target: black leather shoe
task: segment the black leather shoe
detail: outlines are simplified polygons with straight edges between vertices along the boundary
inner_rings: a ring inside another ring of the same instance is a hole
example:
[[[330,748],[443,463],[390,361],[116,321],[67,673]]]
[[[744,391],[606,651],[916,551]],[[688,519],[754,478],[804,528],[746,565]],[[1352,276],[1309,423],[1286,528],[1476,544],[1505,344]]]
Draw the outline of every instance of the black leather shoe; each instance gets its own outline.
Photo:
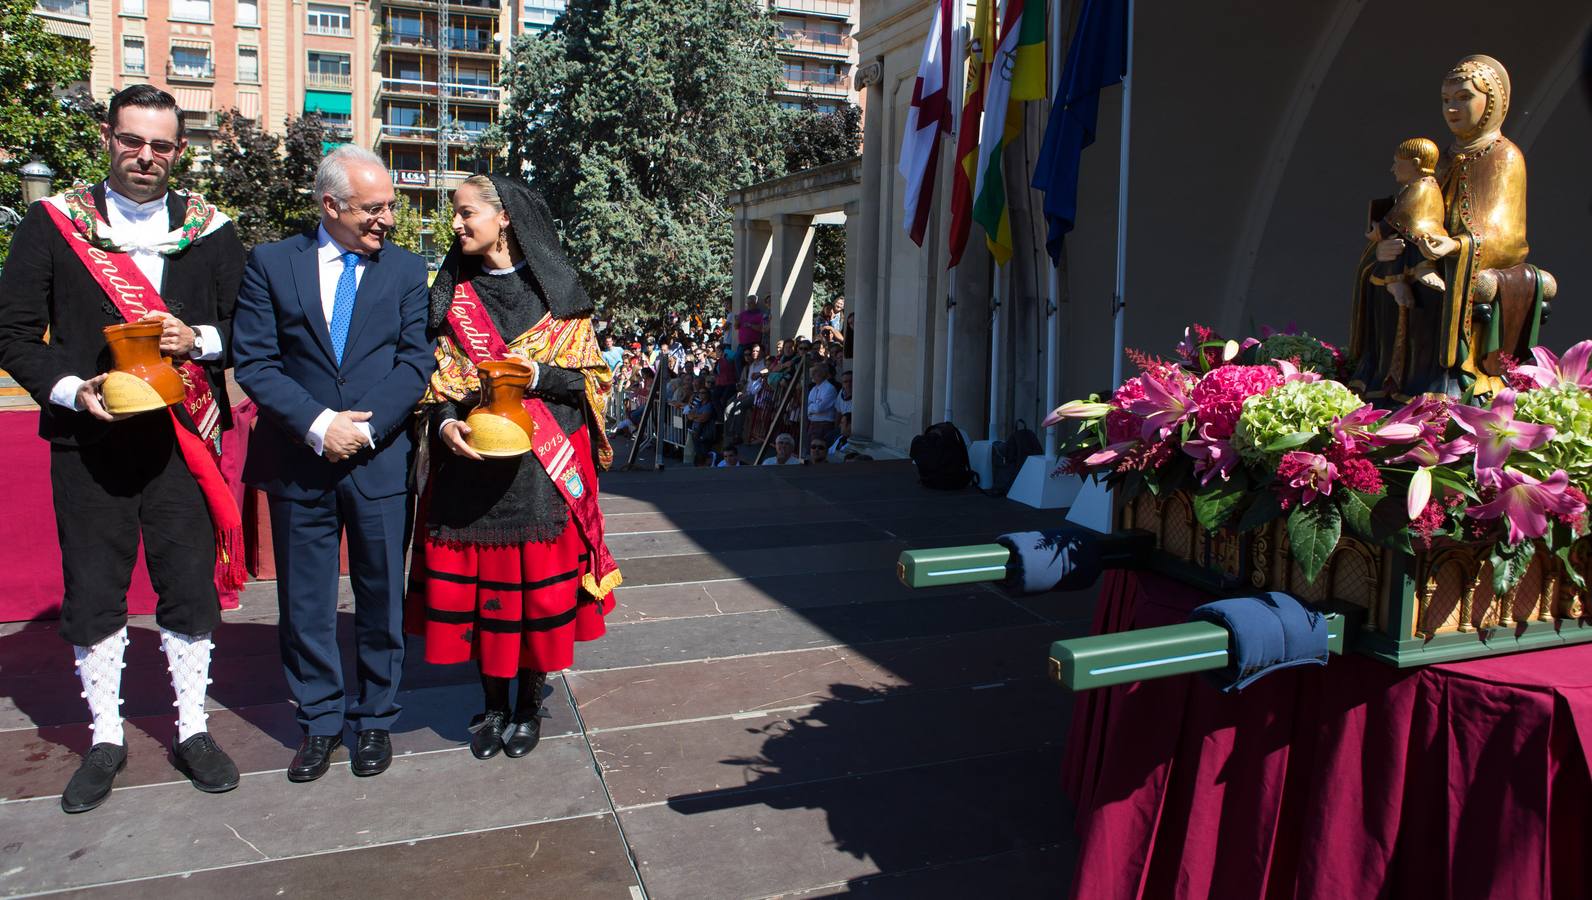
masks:
[[[530,753],[538,744],[540,737],[540,718],[535,711],[527,717],[517,714],[504,733],[503,743],[505,755],[511,758],[520,758]]]
[[[496,756],[503,748],[503,738],[507,724],[508,714],[502,711],[490,710],[478,717],[471,727],[473,734],[470,746],[472,754],[478,759],[485,760]]]
[[[351,758],[351,768],[354,775],[363,777],[374,776],[384,772],[389,766],[392,760],[392,752],[389,731],[381,729],[370,729],[358,732],[357,744]]]
[[[218,746],[208,732],[201,732],[180,743],[174,744],[173,753],[178,770],[187,776],[198,790],[213,793],[223,793],[238,787],[240,775],[237,767],[227,754]]]
[[[111,743],[97,743],[90,748],[79,767],[70,780],[61,797],[62,810],[67,813],[82,813],[93,809],[102,804],[111,792],[115,777],[125,766],[127,755],[125,746]]]
[[[305,735],[286,774],[290,781],[302,783],[318,779],[328,770],[333,752],[341,745],[341,736]]]

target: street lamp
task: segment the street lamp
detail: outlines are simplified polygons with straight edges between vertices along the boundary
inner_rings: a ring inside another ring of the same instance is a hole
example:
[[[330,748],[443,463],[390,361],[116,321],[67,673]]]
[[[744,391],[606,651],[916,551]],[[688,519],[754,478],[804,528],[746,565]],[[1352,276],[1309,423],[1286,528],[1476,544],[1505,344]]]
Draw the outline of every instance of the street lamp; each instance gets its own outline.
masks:
[[[21,188],[24,204],[29,205],[50,195],[52,181],[56,173],[36,156],[20,169]]]

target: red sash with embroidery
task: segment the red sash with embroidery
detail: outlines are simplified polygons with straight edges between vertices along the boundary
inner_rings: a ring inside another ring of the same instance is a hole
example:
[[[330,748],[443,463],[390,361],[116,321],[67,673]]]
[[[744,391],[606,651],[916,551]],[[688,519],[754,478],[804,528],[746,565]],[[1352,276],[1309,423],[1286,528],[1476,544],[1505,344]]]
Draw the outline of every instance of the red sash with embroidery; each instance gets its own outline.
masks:
[[[177,368],[187,390],[182,405],[198,430],[197,434],[184,425],[173,407],[168,409],[184,462],[200,487],[213,523],[216,537],[216,585],[225,591],[240,588],[245,579],[242,520],[232,493],[220,472],[221,440],[220,410],[203,370],[193,361],[184,361]],[[47,201],[43,204],[67,243],[127,322],[135,322],[151,312],[168,312],[167,307],[150,281],[126,253],[109,251],[97,246],[55,205]]]
[[[618,569],[605,542],[603,517],[598,503],[596,472],[589,454],[578,452],[542,400],[528,395],[523,403],[535,426],[532,451],[570,508],[572,517],[589,552],[588,570],[582,576],[582,584],[595,598],[605,597],[618,582]],[[457,341],[473,364],[509,357],[508,347],[468,280],[457,284],[447,318]]]

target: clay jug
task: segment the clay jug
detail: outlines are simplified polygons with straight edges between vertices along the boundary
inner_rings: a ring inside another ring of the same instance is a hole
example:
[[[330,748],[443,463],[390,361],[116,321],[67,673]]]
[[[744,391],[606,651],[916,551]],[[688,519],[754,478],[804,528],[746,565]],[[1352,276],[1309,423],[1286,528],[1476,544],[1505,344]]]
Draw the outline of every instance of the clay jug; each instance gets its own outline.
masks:
[[[167,407],[181,402],[185,398],[186,389],[183,380],[168,358],[162,357],[159,346],[162,327],[161,322],[135,322],[104,327],[103,331],[113,359],[113,369],[102,385],[101,390],[107,411],[113,414],[133,414]]]
[[[481,400],[465,421],[471,430],[467,443],[483,457],[498,458],[519,456],[531,451],[535,426],[523,402],[533,374],[532,368],[524,363],[512,360],[492,360],[480,364]]]

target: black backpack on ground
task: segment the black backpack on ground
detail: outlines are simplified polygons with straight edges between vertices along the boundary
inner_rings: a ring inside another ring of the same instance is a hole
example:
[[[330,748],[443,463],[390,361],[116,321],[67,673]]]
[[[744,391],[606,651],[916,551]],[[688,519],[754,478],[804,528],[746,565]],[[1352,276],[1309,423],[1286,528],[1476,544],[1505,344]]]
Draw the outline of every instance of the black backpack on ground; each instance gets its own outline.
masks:
[[[921,484],[932,488],[954,490],[963,488],[972,482],[974,475],[970,467],[967,449],[959,430],[948,421],[928,426],[923,434],[913,438],[909,448],[909,454],[916,467]]]
[[[1014,483],[1026,459],[1030,456],[1043,454],[1044,450],[1036,433],[1026,427],[1026,423],[1020,418],[1006,441],[995,441],[991,448],[993,485],[991,493],[1005,495]]]

